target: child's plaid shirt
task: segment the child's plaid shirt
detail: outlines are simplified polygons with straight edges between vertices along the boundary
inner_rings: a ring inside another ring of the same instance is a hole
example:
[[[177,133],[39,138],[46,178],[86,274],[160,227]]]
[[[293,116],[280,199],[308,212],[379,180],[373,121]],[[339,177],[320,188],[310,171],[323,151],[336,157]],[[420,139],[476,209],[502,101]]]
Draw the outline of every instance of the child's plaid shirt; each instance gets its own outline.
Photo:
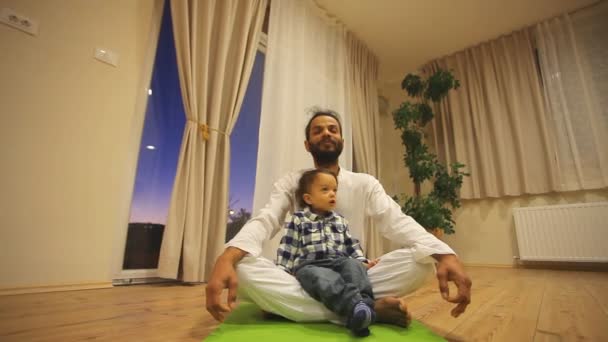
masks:
[[[285,224],[286,233],[282,238],[277,253],[277,265],[291,274],[301,262],[332,258],[342,256],[350,257],[367,262],[358,240],[351,236],[348,229],[348,224],[345,218],[335,212],[323,217],[312,212],[307,208],[293,214],[290,221]]]

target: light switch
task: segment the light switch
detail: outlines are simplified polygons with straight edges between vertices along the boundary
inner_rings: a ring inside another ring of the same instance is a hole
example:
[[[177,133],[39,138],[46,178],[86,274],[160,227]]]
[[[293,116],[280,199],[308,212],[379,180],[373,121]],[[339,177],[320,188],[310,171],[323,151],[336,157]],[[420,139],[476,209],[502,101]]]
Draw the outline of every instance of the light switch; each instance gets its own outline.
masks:
[[[107,49],[100,48],[96,48],[95,50],[94,57],[98,60],[116,67],[118,63],[118,57],[119,57],[117,53]]]
[[[35,21],[23,15],[18,13],[11,9],[7,8],[2,8],[0,11],[0,22],[15,28],[32,35],[36,36],[38,33],[38,23]]]

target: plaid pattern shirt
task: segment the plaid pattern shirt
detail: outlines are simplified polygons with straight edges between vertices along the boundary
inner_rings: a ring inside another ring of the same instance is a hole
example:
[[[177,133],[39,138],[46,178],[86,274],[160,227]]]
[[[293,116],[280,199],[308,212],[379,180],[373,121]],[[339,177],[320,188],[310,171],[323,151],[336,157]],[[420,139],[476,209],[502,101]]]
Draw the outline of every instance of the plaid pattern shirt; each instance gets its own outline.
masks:
[[[291,274],[301,262],[332,258],[343,256],[350,257],[367,262],[358,240],[351,236],[348,229],[348,224],[345,218],[334,212],[324,217],[316,214],[307,209],[293,213],[291,220],[285,224],[286,234],[282,237],[277,254],[277,266]]]

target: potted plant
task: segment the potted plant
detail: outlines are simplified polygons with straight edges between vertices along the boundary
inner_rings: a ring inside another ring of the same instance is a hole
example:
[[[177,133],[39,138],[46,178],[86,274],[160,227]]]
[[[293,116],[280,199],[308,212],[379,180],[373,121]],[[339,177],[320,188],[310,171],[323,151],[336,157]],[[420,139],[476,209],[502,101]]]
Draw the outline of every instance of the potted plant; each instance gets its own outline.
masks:
[[[411,179],[414,185],[414,196],[403,195],[393,197],[397,202],[401,204],[403,212],[413,218],[424,227],[437,235],[450,234],[455,233],[452,213],[453,209],[460,207],[459,190],[462,185],[463,177],[470,175],[462,171],[465,165],[457,162],[452,163],[448,166],[441,163],[435,154],[429,151],[429,147],[425,143],[425,128],[435,117],[430,103],[437,103],[447,95],[450,90],[459,88],[460,84],[450,71],[439,69],[425,80],[418,75],[408,74],[402,82],[402,88],[414,101],[405,101],[393,114],[395,128],[401,130],[401,136],[402,142],[405,147],[404,162],[409,171]],[[422,184],[427,181],[432,183],[432,190],[428,193],[422,194]]]

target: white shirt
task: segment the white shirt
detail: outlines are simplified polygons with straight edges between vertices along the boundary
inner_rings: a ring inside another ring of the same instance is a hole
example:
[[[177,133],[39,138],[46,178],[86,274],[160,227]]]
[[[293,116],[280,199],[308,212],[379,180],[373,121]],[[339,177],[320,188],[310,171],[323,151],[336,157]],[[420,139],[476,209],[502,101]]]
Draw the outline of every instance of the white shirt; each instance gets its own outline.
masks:
[[[338,177],[337,205],[335,211],[344,216],[350,223],[350,232],[359,239],[364,249],[366,244],[364,230],[366,217],[371,217],[375,224],[384,237],[404,247],[413,248],[415,259],[422,262],[432,261],[428,257],[433,254],[456,254],[449,246],[429,233],[412,218],[402,213],[400,206],[387,194],[377,179],[370,175],[362,173],[355,173],[341,168]],[[305,170],[288,173],[275,183],[270,200],[264,208],[260,210],[259,214],[246,223],[238,234],[226,244],[227,247],[234,246],[256,257],[261,255],[263,242],[270,239],[281,230],[287,213],[296,211],[295,193],[300,176]]]

